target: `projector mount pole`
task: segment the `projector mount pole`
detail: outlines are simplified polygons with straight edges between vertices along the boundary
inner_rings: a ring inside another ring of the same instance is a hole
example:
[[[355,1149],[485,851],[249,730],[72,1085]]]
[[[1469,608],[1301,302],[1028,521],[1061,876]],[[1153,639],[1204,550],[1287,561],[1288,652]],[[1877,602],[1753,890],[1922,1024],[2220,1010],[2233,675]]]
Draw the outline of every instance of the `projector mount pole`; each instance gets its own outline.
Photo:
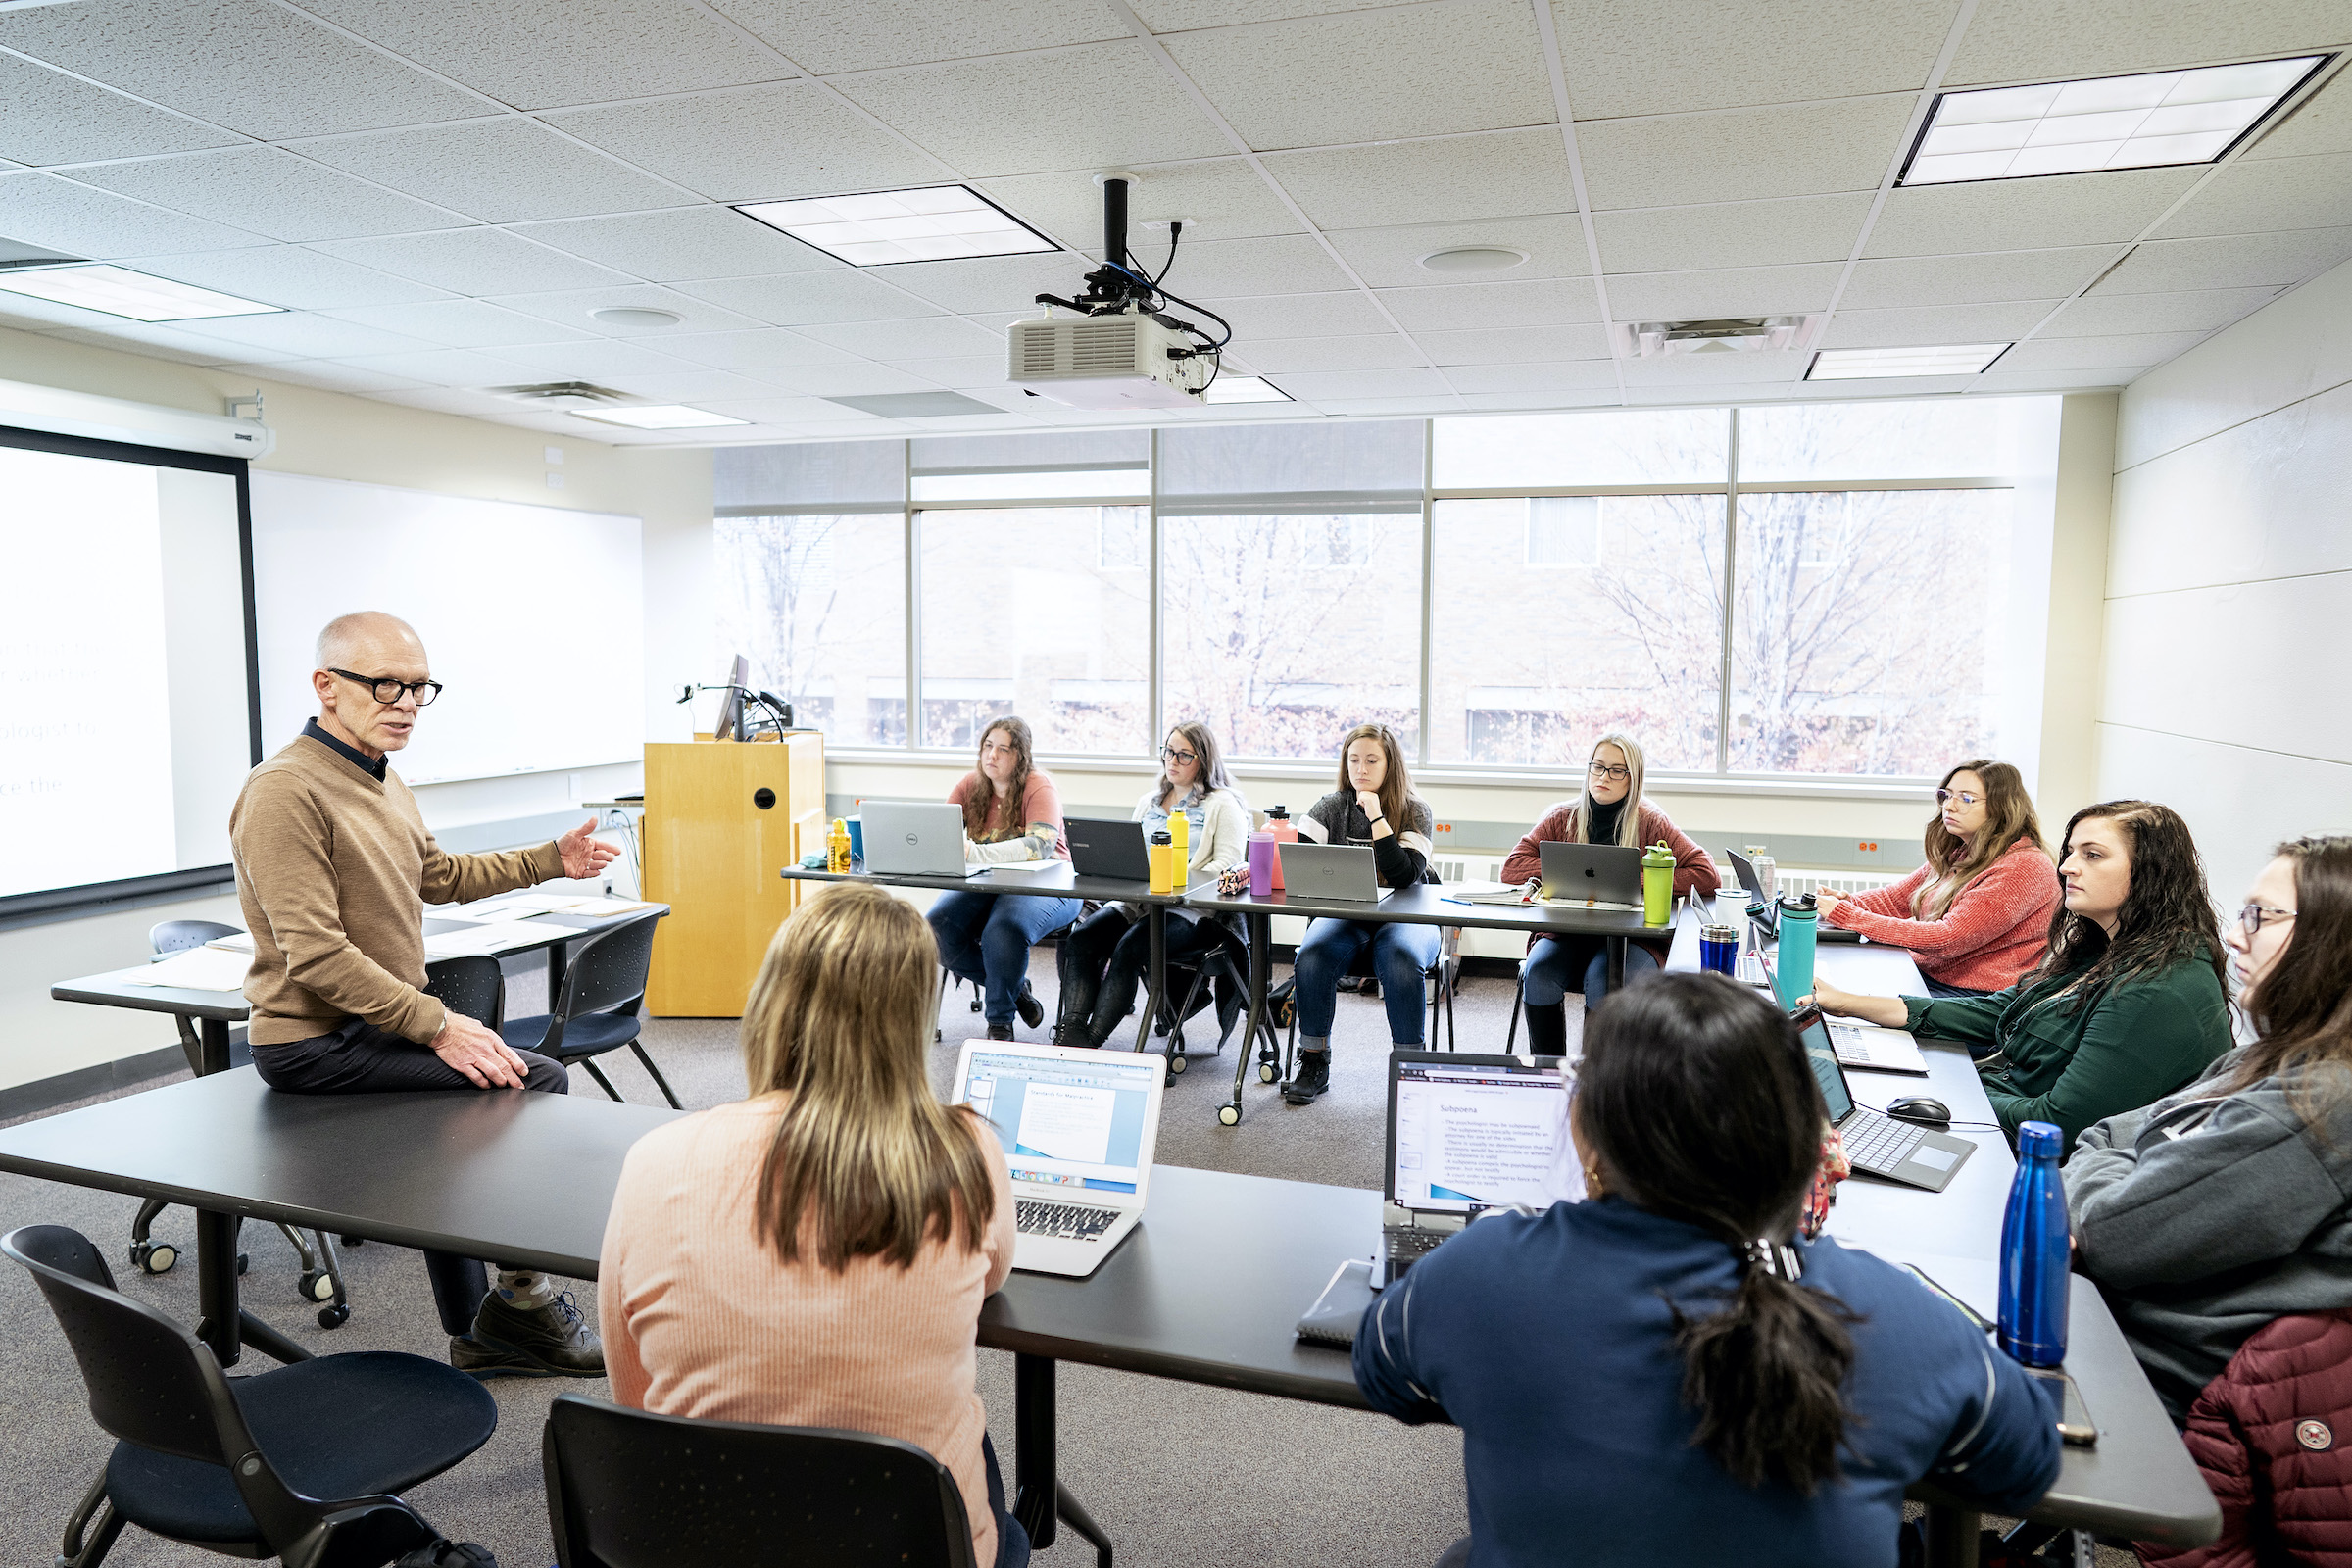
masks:
[[[1136,176],[1123,171],[1097,176],[1103,193],[1103,249],[1106,265],[1086,275],[1087,291],[1075,300],[1041,294],[1035,297],[1040,304],[1056,305],[1085,316],[1115,314],[1132,309],[1149,310],[1153,289],[1132,270],[1127,245],[1129,193]]]

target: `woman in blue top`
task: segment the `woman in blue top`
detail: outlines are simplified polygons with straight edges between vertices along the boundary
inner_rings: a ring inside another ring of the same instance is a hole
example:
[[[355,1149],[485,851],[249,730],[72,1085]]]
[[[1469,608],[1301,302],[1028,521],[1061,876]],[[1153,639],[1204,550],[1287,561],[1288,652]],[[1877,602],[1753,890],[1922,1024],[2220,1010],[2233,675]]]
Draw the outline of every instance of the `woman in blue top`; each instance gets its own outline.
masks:
[[[1370,1307],[1354,1342],[1354,1375],[1373,1406],[1410,1424],[1448,1417],[1463,1429],[1471,1536],[1445,1558],[1477,1568],[1721,1562],[1751,1568],[1893,1568],[1905,1488],[1925,1477],[1978,1508],[2015,1515],[2033,1506],[2057,1477],[2060,1449],[2052,1403],[1952,1305],[1881,1258],[1794,1233],[1820,1152],[1824,1108],[1789,1023],[1771,1004],[1720,975],[1665,974],[1611,996],[1588,1025],[1569,1122],[1589,1200],[1490,1214],[1429,1254]]]

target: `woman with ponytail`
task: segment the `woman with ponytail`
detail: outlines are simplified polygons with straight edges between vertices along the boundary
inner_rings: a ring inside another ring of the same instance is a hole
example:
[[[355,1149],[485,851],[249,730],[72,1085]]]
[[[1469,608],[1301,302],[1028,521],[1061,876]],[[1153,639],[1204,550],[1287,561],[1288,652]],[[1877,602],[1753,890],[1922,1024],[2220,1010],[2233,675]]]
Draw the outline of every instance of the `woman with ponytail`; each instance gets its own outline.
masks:
[[[1613,995],[1588,1024],[1568,1123],[1588,1200],[1492,1213],[1429,1254],[1370,1307],[1354,1341],[1355,1377],[1373,1406],[1410,1424],[1447,1416],[1463,1429],[1471,1535],[1443,1561],[1499,1568],[1563,1562],[1740,1562],[1743,1568],[1893,1568],[1905,1488],[1923,1478],[1989,1512],[2024,1513],[2057,1477],[2060,1445],[2049,1407],[2020,1369],[1947,1302],[1874,1255],[1797,1237],[1797,1220],[1820,1154],[1825,1110],[1789,1022],[1771,1004],[1720,975],[1675,972]]]

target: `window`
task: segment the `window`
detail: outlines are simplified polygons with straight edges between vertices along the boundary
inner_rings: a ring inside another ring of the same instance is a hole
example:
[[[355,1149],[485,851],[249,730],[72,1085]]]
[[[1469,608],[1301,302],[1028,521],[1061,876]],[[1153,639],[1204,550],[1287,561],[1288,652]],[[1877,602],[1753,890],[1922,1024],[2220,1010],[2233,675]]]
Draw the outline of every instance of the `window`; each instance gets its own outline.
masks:
[[[1318,568],[1351,568],[1369,564],[1374,536],[1365,518],[1342,515],[1318,518],[1307,524],[1305,532],[1306,565]]]
[[[1524,564],[1530,567],[1593,566],[1599,564],[1601,497],[1535,497],[1527,499]]]
[[[1107,570],[1122,571],[1149,570],[1150,527],[1145,509],[1128,507],[1100,509],[1098,531],[1097,566]]]
[[[714,551],[720,593],[713,623],[721,652],[746,655],[754,687],[771,691],[794,705],[796,722],[821,729],[832,744],[855,746],[905,744],[904,516],[892,514],[723,516],[714,521]]]
[[[1432,440],[1433,484],[1441,490],[1723,483],[1728,460],[1729,414],[1722,410],[1667,410],[1443,418],[1436,420]]]

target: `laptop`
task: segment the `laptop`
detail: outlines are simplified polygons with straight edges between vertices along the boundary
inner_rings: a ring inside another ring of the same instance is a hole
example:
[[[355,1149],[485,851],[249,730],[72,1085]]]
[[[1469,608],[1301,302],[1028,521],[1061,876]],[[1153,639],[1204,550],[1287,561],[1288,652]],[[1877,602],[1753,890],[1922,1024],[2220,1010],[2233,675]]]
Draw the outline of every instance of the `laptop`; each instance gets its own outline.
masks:
[[[1482,1212],[1522,1203],[1541,1209],[1579,1192],[1562,1191],[1555,1165],[1566,1131],[1565,1078],[1556,1058],[1540,1063],[1510,1055],[1396,1051],[1389,1058],[1386,1187],[1384,1193],[1381,1283],[1390,1283]]]
[[[1379,884],[1374,851],[1370,846],[1320,845],[1304,842],[1285,843],[1280,847],[1286,901],[1345,902],[1371,903],[1387,898],[1394,890]]]
[[[1966,1140],[1896,1120],[1855,1103],[1828,1025],[1816,1014],[1813,1022],[1801,1032],[1803,1050],[1850,1163],[1858,1171],[1936,1192],[1943,1191],[1977,1147]]]
[[[1761,921],[1767,931],[1777,936],[1778,905],[1764,894],[1760,879],[1751,860],[1737,851],[1726,851],[1736,877],[1751,903],[1762,900],[1768,911]],[[1859,944],[1866,940],[1860,932],[1816,921],[1816,943],[1840,943]]]
[[[967,877],[988,867],[967,865],[963,854],[964,830],[962,808],[951,803],[867,803],[861,808],[863,867],[867,873]]]
[[[1549,841],[1540,843],[1542,869],[1540,897],[1590,903],[1597,907],[1629,911],[1642,907],[1642,852],[1631,847]]]
[[[1015,1269],[1082,1278],[1091,1275],[1140,1221],[1145,1207],[1165,1081],[1161,1056],[972,1039],[963,1046],[957,1071],[956,1100],[976,1109],[994,1128],[1008,1161],[1015,1203]]]
[[[1104,818],[1066,816],[1062,831],[1076,874],[1082,876],[1150,883],[1149,848],[1140,823],[1128,818]]]

